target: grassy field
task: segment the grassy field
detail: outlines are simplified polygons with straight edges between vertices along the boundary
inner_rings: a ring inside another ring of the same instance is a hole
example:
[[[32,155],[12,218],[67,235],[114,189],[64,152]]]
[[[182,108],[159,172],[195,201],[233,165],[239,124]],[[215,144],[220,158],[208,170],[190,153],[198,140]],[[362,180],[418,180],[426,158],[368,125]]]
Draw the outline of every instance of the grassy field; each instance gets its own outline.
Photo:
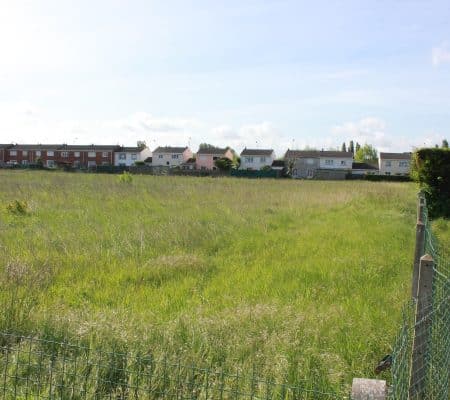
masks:
[[[349,384],[354,376],[372,377],[374,365],[389,352],[401,320],[401,309],[410,292],[417,187],[411,183],[326,182],[135,176],[131,184],[120,182],[117,176],[26,171],[0,171],[0,330],[21,333],[34,332],[51,339],[84,340],[94,346],[147,346],[155,354],[175,354],[182,362],[248,369],[255,364],[259,375],[294,382],[304,379],[321,381],[324,386],[337,387]],[[27,201],[29,209],[26,215],[14,214],[6,208],[14,200]]]

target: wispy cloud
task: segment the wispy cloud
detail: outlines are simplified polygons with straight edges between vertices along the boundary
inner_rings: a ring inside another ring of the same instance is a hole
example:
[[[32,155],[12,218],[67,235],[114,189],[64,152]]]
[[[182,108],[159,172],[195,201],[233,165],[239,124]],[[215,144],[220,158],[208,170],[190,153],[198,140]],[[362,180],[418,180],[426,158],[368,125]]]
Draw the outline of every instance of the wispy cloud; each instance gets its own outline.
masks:
[[[433,47],[432,52],[432,63],[434,66],[438,66],[445,63],[450,63],[450,51],[449,47],[448,42],[444,42],[438,46]]]

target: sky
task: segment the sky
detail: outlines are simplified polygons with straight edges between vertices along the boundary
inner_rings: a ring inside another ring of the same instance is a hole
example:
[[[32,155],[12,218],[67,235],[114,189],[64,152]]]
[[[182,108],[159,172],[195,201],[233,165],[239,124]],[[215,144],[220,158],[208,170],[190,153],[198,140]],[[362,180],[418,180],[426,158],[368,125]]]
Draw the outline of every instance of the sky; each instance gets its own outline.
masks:
[[[274,148],[279,156],[288,148],[340,148],[342,142],[351,140],[374,145],[379,151],[410,151],[415,147],[438,144],[445,138],[450,139],[450,5],[448,0],[347,1],[255,0],[200,1],[192,0],[137,1],[66,0],[0,0],[0,143],[134,144],[143,139],[151,149],[159,145],[190,145],[194,151],[202,141],[219,146],[230,146],[239,151],[245,148]]]

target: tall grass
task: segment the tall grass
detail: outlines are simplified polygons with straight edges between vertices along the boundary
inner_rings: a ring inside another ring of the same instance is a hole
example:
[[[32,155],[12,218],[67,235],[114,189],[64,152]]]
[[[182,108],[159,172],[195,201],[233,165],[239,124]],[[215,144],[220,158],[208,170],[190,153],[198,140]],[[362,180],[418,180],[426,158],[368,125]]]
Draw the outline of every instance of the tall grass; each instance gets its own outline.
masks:
[[[322,382],[323,387],[339,387],[350,382],[353,376],[372,376],[374,364],[389,351],[399,324],[401,308],[410,290],[415,218],[415,185],[405,183],[325,182],[136,176],[126,186],[113,176],[103,175],[0,171],[0,330],[18,333],[36,333],[45,338],[81,340],[95,347],[121,346],[145,348],[157,355],[170,354],[185,364],[214,365],[247,371],[256,366],[259,375],[293,383],[304,379]],[[25,215],[8,212],[7,205],[16,200],[27,202],[29,210]]]

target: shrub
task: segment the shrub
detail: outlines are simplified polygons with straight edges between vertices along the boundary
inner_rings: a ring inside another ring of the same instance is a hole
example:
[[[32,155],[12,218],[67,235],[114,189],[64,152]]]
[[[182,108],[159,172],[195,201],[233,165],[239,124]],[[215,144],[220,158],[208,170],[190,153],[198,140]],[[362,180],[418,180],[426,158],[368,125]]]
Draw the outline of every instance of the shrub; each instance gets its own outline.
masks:
[[[143,161],[135,161],[134,165],[135,164],[137,166],[144,166],[145,164],[145,162]]]
[[[403,182],[407,182],[412,180],[409,176],[391,175],[384,175],[366,174],[363,178],[369,181],[386,181]]]
[[[120,175],[119,176],[119,182],[131,184],[129,183],[132,183],[133,178],[131,174],[129,172],[125,171]]]
[[[27,202],[25,201],[14,200],[13,202],[9,203],[6,207],[7,211],[12,214],[19,215],[25,215],[29,213],[29,207]]]
[[[450,149],[446,148],[424,148],[416,151],[413,156],[412,173],[412,177],[418,182],[425,193],[431,217],[450,217]]]

